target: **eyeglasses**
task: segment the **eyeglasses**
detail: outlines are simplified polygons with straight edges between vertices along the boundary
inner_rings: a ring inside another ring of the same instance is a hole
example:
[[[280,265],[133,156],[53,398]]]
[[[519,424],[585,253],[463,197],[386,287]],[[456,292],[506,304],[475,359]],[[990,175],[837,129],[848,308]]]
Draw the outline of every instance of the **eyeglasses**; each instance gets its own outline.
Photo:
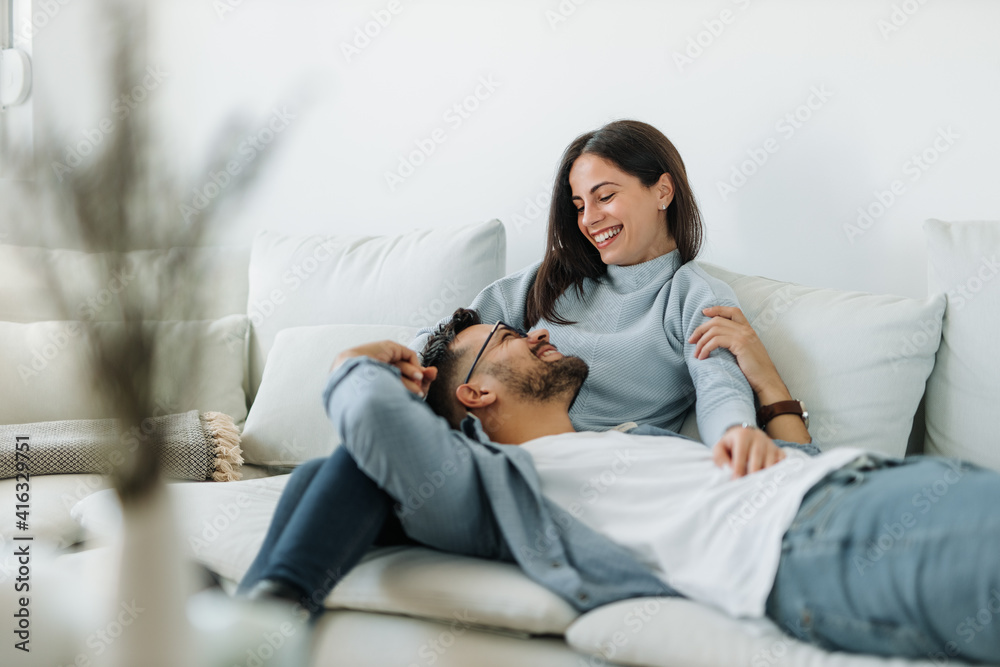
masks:
[[[513,332],[521,338],[527,337],[527,333],[521,330],[504,323],[502,320],[498,320],[476,356],[474,361],[463,383],[468,383],[471,376],[491,339],[498,330],[502,327]]]

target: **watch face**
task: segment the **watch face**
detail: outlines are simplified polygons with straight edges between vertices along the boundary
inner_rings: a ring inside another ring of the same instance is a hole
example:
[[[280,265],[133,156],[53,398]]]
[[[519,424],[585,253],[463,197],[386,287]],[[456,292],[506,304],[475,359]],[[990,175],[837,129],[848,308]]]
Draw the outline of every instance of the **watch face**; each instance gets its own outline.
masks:
[[[802,410],[801,416],[805,426],[808,430],[809,426],[809,414],[803,401],[799,401],[799,404]]]

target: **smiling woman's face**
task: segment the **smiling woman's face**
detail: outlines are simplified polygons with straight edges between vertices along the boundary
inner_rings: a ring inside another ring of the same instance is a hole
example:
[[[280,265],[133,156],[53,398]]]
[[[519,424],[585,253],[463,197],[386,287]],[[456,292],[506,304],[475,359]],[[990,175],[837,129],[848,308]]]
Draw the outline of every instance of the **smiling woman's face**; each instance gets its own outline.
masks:
[[[667,229],[664,207],[669,205],[673,198],[673,182],[669,174],[664,174],[659,181],[647,189],[637,177],[624,172],[612,163],[598,156],[585,153],[575,160],[569,174],[569,179],[574,203],[578,211],[578,226],[587,239],[599,250],[602,261],[606,264],[631,265],[651,260],[677,248]]]

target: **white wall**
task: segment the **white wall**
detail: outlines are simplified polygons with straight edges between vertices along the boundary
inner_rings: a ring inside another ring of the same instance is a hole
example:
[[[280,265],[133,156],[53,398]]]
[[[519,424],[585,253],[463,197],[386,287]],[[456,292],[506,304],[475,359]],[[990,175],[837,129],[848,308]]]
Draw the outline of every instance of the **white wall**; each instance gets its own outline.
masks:
[[[684,156],[709,232],[703,258],[735,270],[813,285],[922,296],[926,288],[922,220],[1000,218],[997,110],[1000,106],[1000,3],[990,0],[847,0],[718,0],[713,2],[574,0],[480,2],[433,0],[367,0],[348,3],[306,0],[172,0],[156,5],[150,65],[168,73],[150,95],[171,128],[165,134],[181,161],[194,166],[223,120],[239,113],[255,128],[264,128],[274,106],[286,106],[296,117],[264,153],[269,159],[263,179],[226,238],[248,245],[255,230],[267,227],[296,232],[381,233],[499,218],[507,224],[511,271],[541,258],[546,214],[530,202],[544,201],[561,151],[576,135],[616,118],[635,118],[654,124],[672,139]],[[36,37],[35,51],[48,92],[35,98],[35,115],[73,108],[78,131],[107,113],[115,94],[94,94],[79,41],[89,25],[80,18],[92,0],[64,0],[65,7]],[[439,127],[446,139],[405,181],[390,189],[384,175]],[[771,138],[778,150],[740,187],[723,199],[718,185]],[[864,232],[851,238],[845,229],[895,181],[900,195]],[[444,113],[476,91],[483,77],[498,85],[459,126]],[[392,17],[361,51],[348,58],[341,49],[373,20],[373,12]],[[674,58],[700,37],[707,44],[693,61],[680,67]],[[937,160],[922,171],[911,160],[925,151]],[[944,153],[933,149],[940,131],[954,136]],[[796,129],[780,120],[797,112],[808,118]],[[815,109],[802,108],[816,89],[829,92],[829,99],[811,98]],[[707,28],[725,10],[732,22]]]

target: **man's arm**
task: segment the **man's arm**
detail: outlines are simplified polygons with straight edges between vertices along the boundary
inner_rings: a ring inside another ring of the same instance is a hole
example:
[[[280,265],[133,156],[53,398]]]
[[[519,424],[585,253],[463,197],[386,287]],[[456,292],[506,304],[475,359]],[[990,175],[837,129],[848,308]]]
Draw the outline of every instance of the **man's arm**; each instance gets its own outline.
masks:
[[[432,547],[461,554],[497,559],[503,555],[502,539],[485,496],[470,449],[477,444],[449,426],[446,420],[437,416],[400,382],[400,370],[389,364],[415,359],[415,352],[390,340],[350,349],[338,356],[324,392],[326,410],[343,443],[362,470],[401,506],[400,518],[408,535]]]

